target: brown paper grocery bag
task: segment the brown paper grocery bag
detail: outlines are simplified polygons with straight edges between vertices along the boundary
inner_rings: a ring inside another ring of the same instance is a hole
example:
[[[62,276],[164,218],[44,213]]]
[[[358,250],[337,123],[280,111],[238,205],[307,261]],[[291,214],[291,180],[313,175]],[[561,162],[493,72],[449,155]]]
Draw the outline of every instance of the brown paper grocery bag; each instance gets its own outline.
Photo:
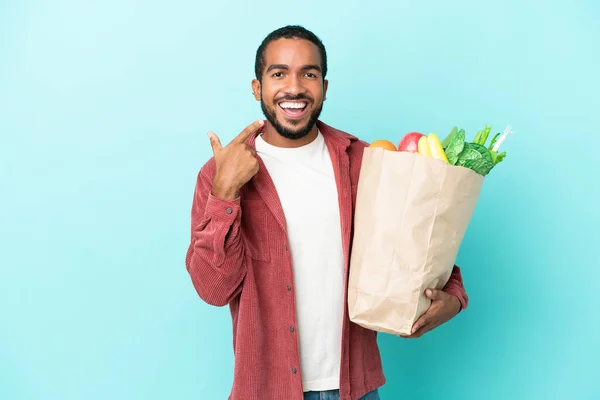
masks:
[[[426,288],[443,288],[447,282],[453,269],[459,248],[475,208],[483,182],[484,177],[467,168],[450,165],[442,161],[413,153],[388,151],[381,148],[365,148],[357,191],[354,234],[350,263],[348,295],[349,315],[352,321],[366,328],[386,333],[409,335],[413,324],[428,308],[431,301],[423,295]]]

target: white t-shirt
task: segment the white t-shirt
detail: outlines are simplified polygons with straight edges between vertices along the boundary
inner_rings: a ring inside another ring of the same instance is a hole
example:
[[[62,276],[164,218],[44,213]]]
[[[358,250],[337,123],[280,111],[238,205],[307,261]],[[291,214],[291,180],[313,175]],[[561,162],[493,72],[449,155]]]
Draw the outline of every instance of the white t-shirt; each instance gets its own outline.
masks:
[[[301,368],[304,391],[315,391],[339,389],[342,329],[344,303],[343,249],[337,188],[331,159],[321,132],[311,144],[296,148],[279,148],[266,143],[259,135],[256,139],[257,154],[262,158],[275,186],[285,214],[293,266],[298,322],[297,332],[299,336]]]

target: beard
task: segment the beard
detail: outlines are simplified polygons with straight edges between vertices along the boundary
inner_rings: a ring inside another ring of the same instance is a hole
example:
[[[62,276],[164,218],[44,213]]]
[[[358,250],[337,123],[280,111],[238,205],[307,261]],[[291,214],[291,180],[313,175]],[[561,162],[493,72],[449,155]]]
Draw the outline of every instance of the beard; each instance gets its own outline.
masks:
[[[320,104],[317,108],[313,110],[306,125],[298,127],[295,129],[291,128],[287,128],[278,122],[275,110],[267,108],[262,97],[261,98],[261,108],[266,118],[280,135],[288,139],[297,140],[306,136],[314,127],[322,111],[323,103]],[[310,100],[303,96],[297,96],[295,97],[286,97],[278,101],[277,103],[283,100]],[[289,121],[293,125],[299,125],[302,121]],[[278,108],[278,105],[274,106]]]

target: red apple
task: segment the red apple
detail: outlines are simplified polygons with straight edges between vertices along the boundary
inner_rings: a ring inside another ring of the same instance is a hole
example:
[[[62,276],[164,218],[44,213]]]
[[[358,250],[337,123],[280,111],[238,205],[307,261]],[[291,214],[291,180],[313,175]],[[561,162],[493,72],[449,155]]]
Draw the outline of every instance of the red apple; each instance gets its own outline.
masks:
[[[417,132],[410,132],[403,136],[398,146],[398,151],[401,151],[417,153],[418,151],[418,145],[419,139],[425,135],[421,133]]]

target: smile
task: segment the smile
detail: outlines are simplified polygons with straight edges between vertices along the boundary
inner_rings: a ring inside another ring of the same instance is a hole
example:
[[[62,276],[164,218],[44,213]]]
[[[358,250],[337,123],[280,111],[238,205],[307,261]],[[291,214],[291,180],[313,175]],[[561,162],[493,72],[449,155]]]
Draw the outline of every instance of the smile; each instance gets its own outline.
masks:
[[[297,119],[302,117],[305,113],[308,108],[308,102],[303,100],[299,101],[291,101],[286,100],[277,104],[281,109],[285,115],[287,117],[291,119]]]

